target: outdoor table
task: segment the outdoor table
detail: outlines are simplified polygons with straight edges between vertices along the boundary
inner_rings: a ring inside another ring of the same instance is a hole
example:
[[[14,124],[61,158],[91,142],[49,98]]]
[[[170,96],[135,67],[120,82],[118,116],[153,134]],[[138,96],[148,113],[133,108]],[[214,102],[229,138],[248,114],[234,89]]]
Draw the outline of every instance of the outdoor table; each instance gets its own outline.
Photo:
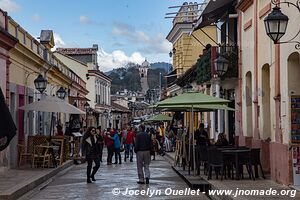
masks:
[[[57,167],[57,164],[54,151],[54,148],[56,148],[56,146],[44,145],[39,145],[42,147],[49,150],[50,154],[51,154],[52,160],[54,167]]]
[[[241,153],[250,153],[250,149],[230,149],[228,150],[221,150],[222,153],[225,154],[233,155],[235,158],[236,175],[236,179],[239,180],[239,175],[240,177],[239,170],[239,156],[237,156]]]

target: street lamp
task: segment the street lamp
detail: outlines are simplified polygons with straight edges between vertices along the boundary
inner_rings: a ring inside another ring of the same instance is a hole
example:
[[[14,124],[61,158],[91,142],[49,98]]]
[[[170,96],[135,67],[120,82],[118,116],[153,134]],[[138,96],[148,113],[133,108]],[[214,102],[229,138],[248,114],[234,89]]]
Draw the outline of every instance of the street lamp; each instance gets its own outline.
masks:
[[[56,92],[57,97],[61,99],[64,99],[66,95],[66,92],[63,87],[59,87],[61,88]]]
[[[90,107],[89,103],[87,101],[84,105],[84,107],[86,111],[87,113]]]
[[[47,81],[40,73],[38,76],[34,81],[35,88],[41,93],[43,93],[45,90],[47,86]]]
[[[277,6],[275,7],[274,7],[271,13],[264,19],[264,23],[267,35],[273,40],[274,44],[277,44],[282,36],[286,33],[287,26],[288,24],[289,18],[281,12],[281,9]]]
[[[282,42],[279,42],[280,38],[281,38],[285,35],[289,19],[286,15],[282,13],[280,8],[279,5],[283,4],[287,4],[288,7],[291,6],[295,7],[298,11],[300,14],[300,0],[298,0],[294,3],[289,1],[285,1],[271,0],[271,3],[275,6],[270,14],[266,17],[265,16],[264,22],[266,33],[272,40],[275,44],[292,43],[296,43],[295,47],[296,49],[300,49],[300,42],[295,40],[298,36],[300,33],[300,28],[298,31],[295,36],[290,39],[290,40]]]
[[[226,59],[222,56],[218,56],[217,60],[216,58],[214,62],[215,66],[215,70],[218,76],[219,77],[223,76],[227,71],[228,69],[229,63],[227,59]]]

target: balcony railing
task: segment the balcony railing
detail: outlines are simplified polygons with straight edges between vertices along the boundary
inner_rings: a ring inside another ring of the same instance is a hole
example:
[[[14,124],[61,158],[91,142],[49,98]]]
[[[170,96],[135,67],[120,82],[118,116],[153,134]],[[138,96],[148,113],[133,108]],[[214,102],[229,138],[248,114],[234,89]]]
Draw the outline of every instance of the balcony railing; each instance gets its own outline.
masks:
[[[229,63],[227,72],[222,76],[220,77],[222,81],[223,80],[227,78],[234,78],[238,77],[238,47],[235,45],[222,45],[218,47],[213,47],[211,48],[199,58],[196,64],[197,66],[197,77],[196,75],[197,84],[202,84],[211,80],[211,78],[215,76],[216,75],[214,67],[214,61],[218,55],[221,55],[228,60]]]

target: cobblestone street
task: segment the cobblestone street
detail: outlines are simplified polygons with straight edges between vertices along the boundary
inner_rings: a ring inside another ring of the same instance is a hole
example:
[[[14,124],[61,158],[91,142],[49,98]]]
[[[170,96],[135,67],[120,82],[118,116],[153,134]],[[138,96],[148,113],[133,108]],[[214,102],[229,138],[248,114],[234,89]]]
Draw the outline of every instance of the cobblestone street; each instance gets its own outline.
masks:
[[[116,196],[112,194],[113,189],[122,193],[124,193],[127,187],[130,190],[161,191],[161,194],[152,196],[151,199],[209,199],[201,193],[199,196],[192,196],[166,195],[165,192],[167,188],[172,188],[172,191],[189,189],[185,183],[171,168],[169,163],[163,157],[157,156],[157,160],[151,162],[150,168],[151,172],[151,177],[149,186],[145,185],[139,185],[136,183],[137,179],[136,165],[135,158],[133,163],[129,162],[110,166],[106,165],[106,161],[100,168],[96,177],[97,181],[91,184],[86,184],[86,164],[83,164],[75,166],[65,174],[55,177],[52,182],[51,182],[42,189],[25,195],[20,199],[24,200],[59,199],[135,199],[148,199],[150,195],[132,195],[134,196],[120,194]]]

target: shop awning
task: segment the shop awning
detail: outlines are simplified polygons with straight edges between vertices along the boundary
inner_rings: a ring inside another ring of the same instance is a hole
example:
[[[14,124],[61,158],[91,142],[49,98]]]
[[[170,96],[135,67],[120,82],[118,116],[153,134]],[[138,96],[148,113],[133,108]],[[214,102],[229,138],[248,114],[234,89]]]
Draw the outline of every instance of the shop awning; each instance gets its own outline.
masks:
[[[228,10],[236,3],[236,0],[210,0],[209,2],[202,13],[199,19],[201,21],[199,22],[194,30],[197,30],[204,27],[216,22],[223,17],[223,16],[228,14]]]

